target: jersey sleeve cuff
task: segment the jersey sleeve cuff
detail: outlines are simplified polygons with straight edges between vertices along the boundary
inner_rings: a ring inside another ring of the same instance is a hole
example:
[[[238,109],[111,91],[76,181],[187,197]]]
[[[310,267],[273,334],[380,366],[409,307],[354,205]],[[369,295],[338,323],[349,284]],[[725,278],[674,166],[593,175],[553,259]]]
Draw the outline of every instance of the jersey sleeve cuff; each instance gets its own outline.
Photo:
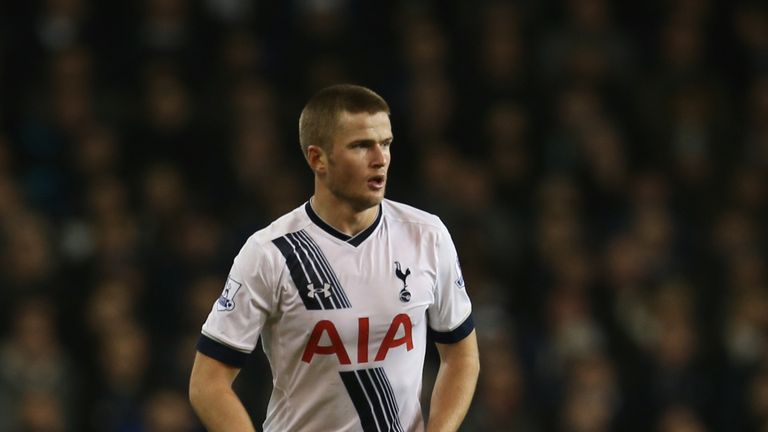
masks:
[[[451,344],[459,342],[471,333],[475,327],[471,313],[460,326],[451,331],[445,332],[440,332],[428,327],[427,332],[428,337],[435,342],[445,344]]]
[[[244,366],[249,354],[232,348],[221,343],[204,335],[201,335],[196,346],[197,351],[228,365],[235,367],[241,368]]]

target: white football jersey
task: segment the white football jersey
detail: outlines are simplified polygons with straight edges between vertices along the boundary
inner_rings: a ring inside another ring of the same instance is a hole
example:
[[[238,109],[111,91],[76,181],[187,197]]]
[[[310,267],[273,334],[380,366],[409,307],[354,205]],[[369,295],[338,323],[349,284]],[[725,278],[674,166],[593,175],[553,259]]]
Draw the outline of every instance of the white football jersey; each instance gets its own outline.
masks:
[[[260,336],[273,375],[273,389],[264,425],[264,431],[423,431],[424,423],[419,399],[427,338],[440,343],[454,343],[469,335],[474,328],[470,304],[453,242],[444,224],[435,216],[406,205],[383,200],[375,223],[352,238],[327,225],[313,210],[309,202],[282,217],[250,237],[236,257],[222,293],[203,326],[198,351],[233,366],[241,367]]]

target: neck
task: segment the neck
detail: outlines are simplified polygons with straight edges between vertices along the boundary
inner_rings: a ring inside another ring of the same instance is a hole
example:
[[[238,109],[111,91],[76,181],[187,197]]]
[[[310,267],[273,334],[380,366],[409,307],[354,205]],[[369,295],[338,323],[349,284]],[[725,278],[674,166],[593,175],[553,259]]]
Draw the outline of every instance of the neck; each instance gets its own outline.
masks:
[[[377,205],[364,209],[356,209],[353,205],[330,194],[316,190],[311,200],[311,205],[316,214],[325,222],[338,231],[350,236],[354,236],[369,227],[376,219],[380,207]]]

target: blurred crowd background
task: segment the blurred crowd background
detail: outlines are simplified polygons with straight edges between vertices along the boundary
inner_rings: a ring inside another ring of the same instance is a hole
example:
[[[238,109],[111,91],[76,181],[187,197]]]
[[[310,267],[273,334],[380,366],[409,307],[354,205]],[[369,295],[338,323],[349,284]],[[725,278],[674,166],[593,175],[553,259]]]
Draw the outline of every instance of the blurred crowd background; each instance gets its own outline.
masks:
[[[678,0],[627,2],[603,0],[519,1],[189,0],[39,0],[1,2],[0,16],[0,431],[49,432],[74,431],[176,432],[201,430],[186,401],[186,385],[199,328],[222,288],[232,259],[249,235],[309,198],[313,183],[298,146],[298,116],[305,101],[323,85],[350,81],[374,88],[391,103],[395,138],[388,197],[439,214],[454,235],[473,302],[482,355],[482,372],[476,397],[463,431],[663,432],[768,431],[768,269],[766,263],[768,189],[768,4],[757,1]],[[270,387],[268,365],[259,349],[236,384],[259,426]],[[435,356],[430,352],[428,377],[434,376]]]

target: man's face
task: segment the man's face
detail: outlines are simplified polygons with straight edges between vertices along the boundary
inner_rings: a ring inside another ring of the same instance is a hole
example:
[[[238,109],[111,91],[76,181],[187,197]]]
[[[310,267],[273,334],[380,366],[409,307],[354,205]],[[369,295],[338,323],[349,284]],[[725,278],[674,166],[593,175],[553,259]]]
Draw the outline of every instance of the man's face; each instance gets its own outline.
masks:
[[[350,204],[359,212],[377,205],[384,199],[387,172],[390,161],[390,145],[393,138],[389,116],[384,111],[374,114],[341,112],[328,156],[328,164],[324,182],[329,191],[337,198]]]

